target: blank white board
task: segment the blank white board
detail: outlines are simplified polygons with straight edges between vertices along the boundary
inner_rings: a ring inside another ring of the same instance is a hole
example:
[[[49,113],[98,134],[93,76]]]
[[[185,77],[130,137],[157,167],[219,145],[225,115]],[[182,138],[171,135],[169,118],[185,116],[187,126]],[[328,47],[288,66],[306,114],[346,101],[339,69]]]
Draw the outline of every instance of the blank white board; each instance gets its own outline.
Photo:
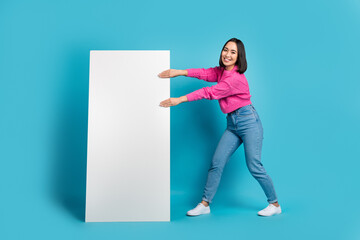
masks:
[[[170,97],[170,80],[158,78],[157,74],[170,68],[170,51],[90,51],[90,69],[88,121],[87,172],[86,195],[86,222],[137,221],[170,221],[170,108],[165,108],[158,106],[161,101]]]

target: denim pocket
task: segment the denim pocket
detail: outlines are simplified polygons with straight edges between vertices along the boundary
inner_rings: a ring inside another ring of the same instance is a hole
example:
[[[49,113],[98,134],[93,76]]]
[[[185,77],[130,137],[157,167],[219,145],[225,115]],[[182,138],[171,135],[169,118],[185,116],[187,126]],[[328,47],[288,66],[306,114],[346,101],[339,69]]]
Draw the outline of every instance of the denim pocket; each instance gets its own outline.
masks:
[[[236,120],[235,119],[235,115],[233,114],[229,115],[226,116],[227,124],[227,129],[232,130],[236,129],[235,128],[235,126],[234,125]]]
[[[249,126],[249,124],[252,124],[256,122],[256,117],[253,110],[251,106],[250,105],[242,108],[237,111],[234,117],[235,117],[235,122],[234,124],[238,130],[244,127],[245,126]]]
[[[230,123],[232,123],[232,119],[230,115],[227,115],[226,118],[228,126]]]
[[[254,115],[251,106],[246,106],[242,108],[237,111],[236,115],[240,117],[248,117],[252,115]]]

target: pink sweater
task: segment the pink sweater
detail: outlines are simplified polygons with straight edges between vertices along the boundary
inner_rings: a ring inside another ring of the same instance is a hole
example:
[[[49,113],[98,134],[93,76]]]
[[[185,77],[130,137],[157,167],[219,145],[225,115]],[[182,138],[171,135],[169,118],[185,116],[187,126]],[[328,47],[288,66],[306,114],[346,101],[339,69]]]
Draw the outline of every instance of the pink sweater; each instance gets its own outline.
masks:
[[[211,100],[214,99],[219,100],[219,104],[222,112],[227,113],[231,112],[241,107],[251,104],[250,97],[251,97],[247,80],[244,75],[235,71],[239,68],[236,65],[232,70],[228,71],[218,65],[217,67],[205,69],[204,68],[194,69],[186,69],[188,73],[187,77],[192,77],[204,80],[210,82],[217,82],[217,84],[210,87],[205,87],[201,89],[195,91],[186,95],[189,102],[202,99],[207,99]]]

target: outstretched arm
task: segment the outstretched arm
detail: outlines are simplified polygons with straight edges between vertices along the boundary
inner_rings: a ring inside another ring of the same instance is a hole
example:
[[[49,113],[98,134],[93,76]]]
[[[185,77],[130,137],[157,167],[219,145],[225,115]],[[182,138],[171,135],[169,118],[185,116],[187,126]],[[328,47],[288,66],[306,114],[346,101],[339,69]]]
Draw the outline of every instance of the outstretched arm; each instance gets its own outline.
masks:
[[[213,100],[213,99],[217,100],[232,95],[236,93],[229,83],[227,81],[223,81],[223,82],[217,84],[210,87],[205,87],[188,94],[186,94],[186,96],[189,102],[204,99]]]
[[[204,69],[206,68],[195,68],[183,70],[169,69],[164,71],[159,74],[158,73],[158,77],[163,78],[171,78],[179,76],[186,76],[196,78],[207,81],[208,82],[217,82],[222,70],[219,66],[211,68]]]
[[[166,70],[158,74],[158,77],[163,78],[171,78],[179,76],[187,76],[188,74],[187,70],[179,70],[173,69],[170,69]]]
[[[216,67],[210,68],[204,69],[206,68],[197,68],[187,69],[188,74],[186,75],[189,77],[197,78],[208,82],[217,82],[221,74],[222,69],[218,66]]]
[[[175,106],[181,103],[186,102],[188,101],[187,96],[181,96],[183,97],[175,98],[170,98],[165,100],[161,102],[159,106],[164,107],[168,107]]]

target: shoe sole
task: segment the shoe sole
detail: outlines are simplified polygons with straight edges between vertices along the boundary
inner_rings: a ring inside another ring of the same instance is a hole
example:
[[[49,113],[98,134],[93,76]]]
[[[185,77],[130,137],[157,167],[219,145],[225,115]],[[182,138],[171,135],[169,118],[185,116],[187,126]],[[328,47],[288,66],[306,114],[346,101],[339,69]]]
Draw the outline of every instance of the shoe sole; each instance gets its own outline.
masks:
[[[280,213],[276,213],[272,215],[262,215],[258,214],[258,216],[265,217],[269,217],[281,214],[283,212],[278,212]]]
[[[190,216],[197,216],[206,214],[210,214],[210,210],[209,212],[197,214],[188,214],[188,213],[185,215]]]

